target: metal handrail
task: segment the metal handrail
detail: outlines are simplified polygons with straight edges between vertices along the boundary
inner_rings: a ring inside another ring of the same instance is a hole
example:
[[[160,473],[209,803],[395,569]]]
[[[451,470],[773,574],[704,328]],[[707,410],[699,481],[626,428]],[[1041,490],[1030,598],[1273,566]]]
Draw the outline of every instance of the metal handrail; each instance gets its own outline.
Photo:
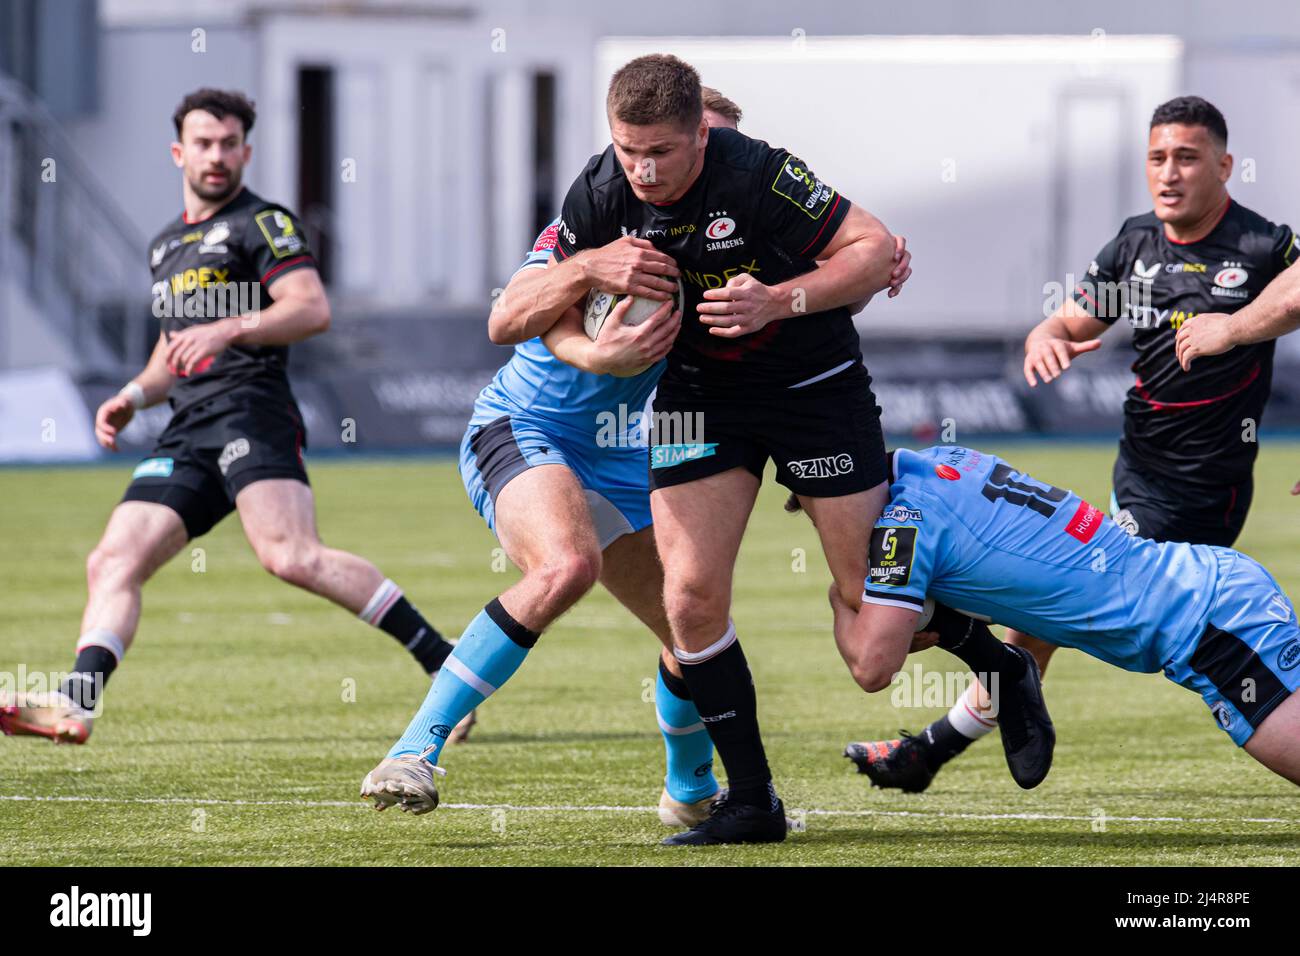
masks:
[[[39,99],[21,84],[9,77],[0,76],[0,107],[39,126],[61,153],[60,166],[70,165],[74,173],[74,180],[84,187],[92,204],[98,207],[98,212],[108,220],[112,228],[124,239],[126,247],[138,250],[142,256],[147,238],[141,235],[127,214],[111,197],[111,193],[101,187],[88,167],[77,154],[75,146],[63,131],[60,124]]]
[[[0,245],[9,244],[10,250],[0,249],[0,266],[18,278],[50,326],[67,340],[85,370],[119,371],[124,366],[139,367],[147,356],[148,282],[146,242],[108,192],[97,181],[55,119],[35,96],[14,80],[0,76],[0,133],[8,157],[4,201],[0,203]],[[54,160],[54,184],[43,181],[36,167],[20,173],[18,166],[23,159]]]

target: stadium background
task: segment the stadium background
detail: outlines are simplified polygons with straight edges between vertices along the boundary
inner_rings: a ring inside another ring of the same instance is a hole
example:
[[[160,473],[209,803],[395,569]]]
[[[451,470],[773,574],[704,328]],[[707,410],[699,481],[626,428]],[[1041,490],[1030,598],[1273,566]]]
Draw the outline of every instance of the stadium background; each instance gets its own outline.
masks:
[[[248,182],[262,194],[288,203],[307,220],[330,290],[336,323],[328,336],[295,348],[292,373],[316,451],[412,450],[455,445],[476,392],[506,356],[482,334],[485,311],[587,157],[605,144],[600,90],[613,66],[644,49],[678,50],[747,111],[742,129],[802,153],[820,174],[910,240],[917,276],[901,298],[875,304],[857,318],[891,434],[926,441],[951,417],[964,441],[995,434],[1115,435],[1129,372],[1123,329],[1054,388],[1029,391],[1019,374],[1022,337],[1043,312],[1047,283],[1066,284],[1129,215],[1149,208],[1142,167],[1146,121],[1154,104],[1181,91],[1202,94],[1225,110],[1236,160],[1232,195],[1276,222],[1300,223],[1293,157],[1300,153],[1300,125],[1289,121],[1300,86],[1300,8],[1288,1],[1235,3],[1102,0],[1088,4],[930,2],[917,5],[755,2],[742,6],[659,0],[649,21],[638,4],[187,2],[177,0],[5,0],[0,18],[0,460],[95,459],[89,411],[141,365],[157,332],[148,305],[144,242],[179,207],[179,184],[167,153],[172,109],[183,92],[204,84],[245,89],[260,105]],[[1300,341],[1283,341],[1267,429],[1300,427]],[[166,409],[152,409],[126,431],[123,454],[138,454],[166,421]]]

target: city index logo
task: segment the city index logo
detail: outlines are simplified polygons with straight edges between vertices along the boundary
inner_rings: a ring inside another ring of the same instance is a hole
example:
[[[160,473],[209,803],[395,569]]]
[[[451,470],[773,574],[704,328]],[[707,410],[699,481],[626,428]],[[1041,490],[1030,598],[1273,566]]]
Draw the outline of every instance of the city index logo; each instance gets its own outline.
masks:
[[[217,285],[223,285],[228,281],[230,269],[202,268],[188,268],[182,272],[173,274],[169,281],[171,291],[174,296],[184,292]]]
[[[1195,317],[1198,313],[1190,311],[1165,309],[1158,309],[1152,306],[1135,305],[1130,303],[1127,307],[1130,325],[1135,329],[1158,329],[1166,325],[1172,330],[1177,331],[1185,321]]]
[[[694,271],[687,269],[682,269],[682,276],[689,283],[705,289],[718,288],[725,286],[730,279],[742,273],[754,274],[761,271],[756,258],[746,264],[724,270],[720,274]]]

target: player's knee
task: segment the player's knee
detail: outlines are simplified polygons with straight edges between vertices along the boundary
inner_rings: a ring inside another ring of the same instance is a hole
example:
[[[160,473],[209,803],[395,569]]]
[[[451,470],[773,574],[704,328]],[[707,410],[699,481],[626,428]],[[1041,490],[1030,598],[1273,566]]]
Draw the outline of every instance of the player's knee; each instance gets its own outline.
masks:
[[[265,570],[281,580],[299,587],[310,589],[318,579],[321,566],[320,548],[314,547],[300,547],[287,542],[259,549],[258,556]]]
[[[88,554],[86,562],[86,577],[89,590],[94,591],[103,583],[108,573],[112,560],[110,554],[99,545]]]
[[[544,606],[548,616],[557,616],[565,611],[583,597],[599,579],[601,568],[601,558],[599,553],[574,550],[550,556],[539,566],[529,573],[540,587],[540,600]]]
[[[88,588],[91,592],[120,583],[126,583],[137,579],[143,574],[143,564],[139,557],[119,548],[101,543],[87,556],[86,571]]]
[[[720,636],[727,626],[729,614],[729,589],[717,586],[699,577],[670,575],[665,577],[664,592],[664,607],[674,636],[705,635]]]
[[[1300,786],[1300,691],[1295,691],[1266,717],[1244,745],[1245,751],[1270,770]]]

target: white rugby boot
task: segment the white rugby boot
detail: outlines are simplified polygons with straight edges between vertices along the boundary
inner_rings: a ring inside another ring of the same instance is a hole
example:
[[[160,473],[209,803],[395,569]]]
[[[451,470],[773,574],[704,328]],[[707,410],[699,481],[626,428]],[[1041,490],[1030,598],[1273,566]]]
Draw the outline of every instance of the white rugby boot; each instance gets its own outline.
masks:
[[[0,696],[0,731],[7,735],[33,735],[47,737],[57,743],[84,744],[91,734],[94,718],[91,712],[82,707],[61,691],[38,693],[20,693]]]
[[[396,804],[402,811],[418,815],[433,811],[440,802],[434,775],[445,776],[447,771],[431,764],[421,756],[408,754],[392,758],[386,758],[363,779],[360,794],[363,799],[370,798],[375,801],[375,810],[382,811]]]
[[[689,829],[701,823],[709,817],[713,804],[726,796],[726,788],[721,788],[713,794],[701,800],[693,802],[682,802],[671,797],[665,787],[661,793],[658,808],[659,819],[665,826]]]

